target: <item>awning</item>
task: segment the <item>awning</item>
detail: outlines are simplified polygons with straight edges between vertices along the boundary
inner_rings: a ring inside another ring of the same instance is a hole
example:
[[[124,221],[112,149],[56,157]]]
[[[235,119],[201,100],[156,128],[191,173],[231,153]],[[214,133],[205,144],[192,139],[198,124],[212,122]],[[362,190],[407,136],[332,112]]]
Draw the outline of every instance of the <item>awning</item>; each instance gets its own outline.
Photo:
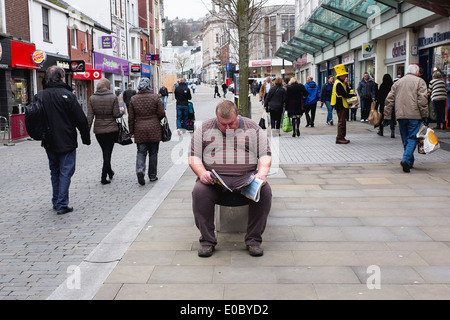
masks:
[[[425,9],[436,13],[445,17],[450,17],[450,3],[449,1],[437,0],[430,0],[426,1],[420,0],[405,0],[405,1],[417,6],[421,7]]]
[[[308,20],[285,46],[282,45],[277,51],[275,55],[279,57],[285,53],[298,58],[307,53],[314,54],[322,50],[329,45],[334,45],[335,41],[343,37],[349,37],[350,33],[362,26],[366,26],[372,22],[376,14],[381,14],[392,8],[397,9],[401,0],[358,0],[354,1],[344,0],[324,0],[320,5],[313,13]],[[288,48],[296,47],[295,53]]]

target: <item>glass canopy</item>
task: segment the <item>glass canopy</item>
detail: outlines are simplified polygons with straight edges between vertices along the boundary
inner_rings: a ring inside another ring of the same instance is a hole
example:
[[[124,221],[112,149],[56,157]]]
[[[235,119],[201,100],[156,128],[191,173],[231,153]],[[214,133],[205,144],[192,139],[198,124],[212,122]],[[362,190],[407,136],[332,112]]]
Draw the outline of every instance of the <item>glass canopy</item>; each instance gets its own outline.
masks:
[[[308,20],[288,43],[288,47],[281,46],[275,55],[278,56],[291,47],[296,47],[296,53],[290,52],[290,56],[293,57],[297,54],[299,59],[303,54],[309,53],[313,54],[324,49],[327,45],[334,44],[335,41],[345,36],[348,37],[351,32],[364,25],[370,26],[371,21],[375,16],[393,8],[397,9],[401,1],[393,0],[324,0],[311,16]]]

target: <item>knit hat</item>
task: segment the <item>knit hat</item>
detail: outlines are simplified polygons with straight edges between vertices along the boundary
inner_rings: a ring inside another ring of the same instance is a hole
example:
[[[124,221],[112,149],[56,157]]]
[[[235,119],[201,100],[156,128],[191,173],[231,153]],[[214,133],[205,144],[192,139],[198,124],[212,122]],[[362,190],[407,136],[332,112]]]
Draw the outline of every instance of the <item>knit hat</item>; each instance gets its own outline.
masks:
[[[139,83],[138,88],[139,91],[144,90],[151,90],[151,88],[150,79],[145,77],[141,78]]]

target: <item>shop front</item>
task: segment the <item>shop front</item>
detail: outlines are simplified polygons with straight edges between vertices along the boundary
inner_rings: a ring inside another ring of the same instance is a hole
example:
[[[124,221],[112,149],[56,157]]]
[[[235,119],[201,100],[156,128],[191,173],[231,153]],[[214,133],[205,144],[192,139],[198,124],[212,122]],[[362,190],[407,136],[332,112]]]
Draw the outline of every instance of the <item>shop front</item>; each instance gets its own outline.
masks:
[[[405,74],[405,66],[408,52],[408,48],[407,43],[406,34],[402,34],[391,38],[386,39],[386,53],[384,63],[385,64],[387,73],[391,75],[394,80],[403,77]]]
[[[417,47],[419,54],[419,66],[424,69],[426,77],[431,80],[434,71],[440,71],[448,88],[450,88],[450,60],[449,56],[450,52],[450,20],[446,19],[442,19],[424,26],[419,32],[418,46]],[[447,99],[447,110],[446,119],[448,122],[448,115],[450,112],[450,99]],[[433,109],[430,105],[430,111],[432,111],[432,121],[434,114]]]
[[[24,106],[30,102],[34,94],[34,84],[33,80],[35,71],[41,69],[30,59],[35,49],[35,45],[29,43],[13,40],[6,40],[8,41],[3,41],[2,46],[7,48],[7,42],[9,41],[10,56],[7,63],[11,62],[7,69],[5,64],[2,63],[4,66],[2,74],[1,90],[5,92],[6,102],[6,106],[2,105],[2,116],[10,114],[19,114],[24,112]]]
[[[115,93],[118,95],[126,89],[125,87],[126,81],[125,77],[128,77],[130,75],[129,70],[129,66],[128,61],[123,59],[112,56],[106,55],[98,52],[94,52],[94,69],[102,71],[102,76],[108,79],[113,87]],[[94,86],[96,86],[96,81],[94,81]]]
[[[47,71],[50,67],[55,65],[64,69],[66,75],[65,80],[69,85],[71,82],[71,80],[70,57],[62,55],[59,55],[47,52],[43,52],[41,51],[39,55],[34,55],[40,57],[42,53],[43,61],[33,61],[37,64],[41,64],[41,68],[37,72],[37,86],[39,91],[44,89],[44,83]],[[39,53],[39,51],[36,52]]]

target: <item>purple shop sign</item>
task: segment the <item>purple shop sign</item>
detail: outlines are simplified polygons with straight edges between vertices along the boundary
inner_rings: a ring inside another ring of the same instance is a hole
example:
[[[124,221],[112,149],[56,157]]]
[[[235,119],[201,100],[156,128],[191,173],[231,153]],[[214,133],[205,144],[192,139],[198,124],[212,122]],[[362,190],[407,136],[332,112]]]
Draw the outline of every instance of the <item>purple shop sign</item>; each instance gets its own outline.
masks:
[[[112,37],[110,36],[102,36],[101,38],[102,48],[105,49],[112,49]]]
[[[94,69],[101,70],[107,73],[122,74],[123,69],[123,75],[129,76],[129,72],[128,61],[120,58],[114,57],[97,52],[94,52]]]

